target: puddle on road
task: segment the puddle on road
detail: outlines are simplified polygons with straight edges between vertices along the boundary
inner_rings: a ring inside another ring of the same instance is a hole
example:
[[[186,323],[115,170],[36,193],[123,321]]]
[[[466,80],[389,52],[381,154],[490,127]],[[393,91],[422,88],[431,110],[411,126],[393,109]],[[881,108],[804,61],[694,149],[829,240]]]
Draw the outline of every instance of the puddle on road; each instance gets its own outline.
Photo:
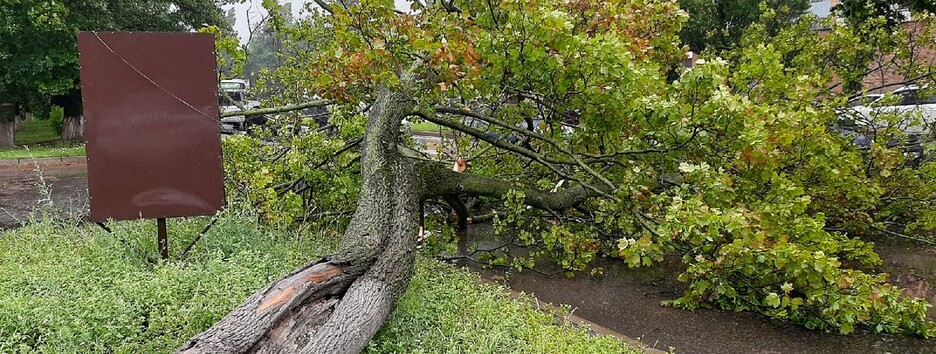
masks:
[[[629,337],[638,339],[648,346],[665,351],[672,348],[679,353],[936,353],[936,340],[925,340],[912,337],[878,334],[861,329],[847,336],[808,330],[802,327],[770,319],[758,314],[705,309],[690,311],[659,306],[661,301],[673,299],[684,290],[684,284],[674,280],[683,267],[678,259],[669,259],[659,266],[631,270],[619,262],[602,261],[607,276],[592,279],[580,278],[567,279],[564,275],[547,276],[530,271],[522,272],[486,269],[472,263],[462,264],[481,273],[483,277],[507,285],[512,289],[533,294],[541,301],[572,306],[574,314]],[[877,250],[885,260],[884,270],[891,272],[893,283],[907,287],[909,293],[936,301],[936,247],[924,248],[896,240],[877,240]],[[482,248],[503,244],[491,232],[489,225],[471,225],[468,234]],[[553,271],[547,267],[542,269],[547,273]],[[934,317],[934,312],[931,308],[930,317]]]

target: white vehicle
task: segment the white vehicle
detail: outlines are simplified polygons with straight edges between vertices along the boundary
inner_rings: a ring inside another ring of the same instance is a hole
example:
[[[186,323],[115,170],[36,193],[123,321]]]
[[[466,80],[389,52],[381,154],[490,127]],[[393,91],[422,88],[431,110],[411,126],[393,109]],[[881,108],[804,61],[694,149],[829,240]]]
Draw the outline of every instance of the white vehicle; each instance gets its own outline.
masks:
[[[922,94],[926,91],[915,85],[900,88],[892,92],[893,98],[882,94],[871,94],[856,98],[850,101],[847,109],[842,112],[845,118],[852,120],[855,124],[872,128],[882,128],[895,123],[898,128],[905,133],[912,135],[928,134],[936,121],[936,94]],[[898,116],[901,118],[896,121],[891,118]]]
[[[254,100],[247,100],[249,87],[247,81],[239,79],[232,79],[230,80],[221,80],[219,84],[219,104],[220,112],[223,113],[243,110],[240,108],[251,109],[259,108],[259,102]],[[254,117],[248,118],[242,115],[227,117],[221,119],[221,127],[222,133],[233,134],[239,131],[246,132],[248,125],[263,125],[266,121],[266,117]]]
[[[850,136],[856,145],[863,148],[869,148],[874,136],[884,129],[889,128],[896,128],[907,135],[906,142],[892,142],[888,145],[904,145],[907,150],[913,152],[922,152],[921,142],[932,140],[930,136],[936,123],[936,94],[924,94],[928,91],[914,85],[899,88],[889,95],[881,94],[870,94],[855,98],[849,101],[846,108],[838,111],[839,121],[838,125],[842,134]]]

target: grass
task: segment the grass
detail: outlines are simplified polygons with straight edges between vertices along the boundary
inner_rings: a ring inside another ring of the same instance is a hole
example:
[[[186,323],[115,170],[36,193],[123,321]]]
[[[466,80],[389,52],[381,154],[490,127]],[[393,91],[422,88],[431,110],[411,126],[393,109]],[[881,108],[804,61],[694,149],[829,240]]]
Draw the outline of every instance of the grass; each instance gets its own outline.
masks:
[[[452,130],[446,127],[441,127],[435,123],[424,121],[420,122],[412,123],[410,127],[412,132],[435,133],[439,133],[440,131],[447,132]]]
[[[54,131],[49,120],[36,119],[32,119],[21,123],[21,130],[15,133],[14,143],[17,147],[5,148],[0,148],[0,159],[40,158],[47,157],[64,157],[85,156],[85,149],[83,145],[77,145],[70,143],[62,142],[59,135]]]
[[[87,352],[140,353],[169,352],[180,346],[188,338],[204,330],[257,289],[299,265],[336,247],[336,238],[301,230],[278,230],[253,226],[250,215],[229,214],[222,218],[186,259],[149,265],[116,239],[122,238],[155,256],[155,221],[113,222],[111,235],[92,225],[77,226],[49,221],[33,223],[19,229],[0,233],[0,352],[79,353]],[[415,277],[388,321],[365,351],[372,353],[619,353],[629,349],[612,337],[594,336],[580,328],[554,324],[553,316],[533,309],[527,302],[510,299],[503,288],[480,284],[475,274],[430,260],[419,259]],[[203,219],[170,220],[170,241],[175,255],[207,220]]]
[[[45,146],[31,147],[28,150],[22,147],[10,148],[0,148],[0,160],[11,159],[24,159],[35,158],[58,157],[68,157],[85,156],[85,146],[66,146],[62,147],[49,147]]]
[[[511,299],[506,288],[480,283],[476,274],[428,259],[419,259],[416,274],[385,326],[378,333],[364,353],[638,353],[639,351],[625,347],[624,343],[610,336],[593,336],[584,328],[576,328],[568,324],[556,325],[554,316],[532,308],[529,301]]]
[[[60,137],[53,128],[49,119],[29,119],[31,120],[21,122],[21,130],[15,133],[14,143],[17,145],[46,145],[53,144],[59,141]]]

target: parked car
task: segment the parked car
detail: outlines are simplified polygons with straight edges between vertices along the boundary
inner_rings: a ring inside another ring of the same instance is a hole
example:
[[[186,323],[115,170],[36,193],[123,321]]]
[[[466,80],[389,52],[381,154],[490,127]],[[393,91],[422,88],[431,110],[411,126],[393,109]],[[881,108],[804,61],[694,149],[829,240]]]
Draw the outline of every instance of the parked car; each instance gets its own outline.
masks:
[[[846,111],[856,123],[881,127],[887,122],[879,118],[885,115],[901,115],[908,118],[898,127],[907,134],[919,134],[928,133],[931,127],[936,121],[936,95],[927,94],[919,87],[915,85],[902,87],[892,92],[896,101],[890,100],[885,100],[885,95],[877,94],[870,94],[851,100]],[[920,118],[921,122],[911,122],[915,118]]]
[[[903,144],[907,151],[917,153],[923,153],[922,143],[932,141],[933,127],[936,122],[936,95],[923,93],[927,92],[914,84],[900,88],[892,92],[892,96],[881,94],[869,94],[854,98],[847,103],[845,108],[838,111],[837,129],[839,133],[850,138],[855,145],[861,148],[869,148],[877,132],[889,126],[894,126],[907,135],[906,141],[891,141],[887,145],[894,146]],[[897,121],[888,117],[900,117]]]
[[[248,95],[249,85],[245,80],[235,79],[230,80],[222,80],[219,84],[219,107],[221,113],[240,111],[242,107],[248,109],[253,109],[260,108],[259,102],[255,100],[249,100]],[[264,125],[268,119],[266,116],[250,116],[239,115],[235,116],[227,117],[221,119],[221,131],[225,134],[246,133],[249,127],[255,125]]]

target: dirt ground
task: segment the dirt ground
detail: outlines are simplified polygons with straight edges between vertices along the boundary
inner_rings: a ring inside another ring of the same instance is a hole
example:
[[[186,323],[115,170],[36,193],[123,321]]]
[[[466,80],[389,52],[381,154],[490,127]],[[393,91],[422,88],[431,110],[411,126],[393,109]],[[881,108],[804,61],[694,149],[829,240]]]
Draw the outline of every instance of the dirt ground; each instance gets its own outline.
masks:
[[[87,169],[85,163],[59,163],[48,165],[28,165],[0,166],[0,228],[9,228],[19,226],[33,218],[40,218],[42,214],[40,210],[44,208],[48,211],[50,205],[55,208],[57,214],[72,218],[77,218],[87,214],[88,210]]]

